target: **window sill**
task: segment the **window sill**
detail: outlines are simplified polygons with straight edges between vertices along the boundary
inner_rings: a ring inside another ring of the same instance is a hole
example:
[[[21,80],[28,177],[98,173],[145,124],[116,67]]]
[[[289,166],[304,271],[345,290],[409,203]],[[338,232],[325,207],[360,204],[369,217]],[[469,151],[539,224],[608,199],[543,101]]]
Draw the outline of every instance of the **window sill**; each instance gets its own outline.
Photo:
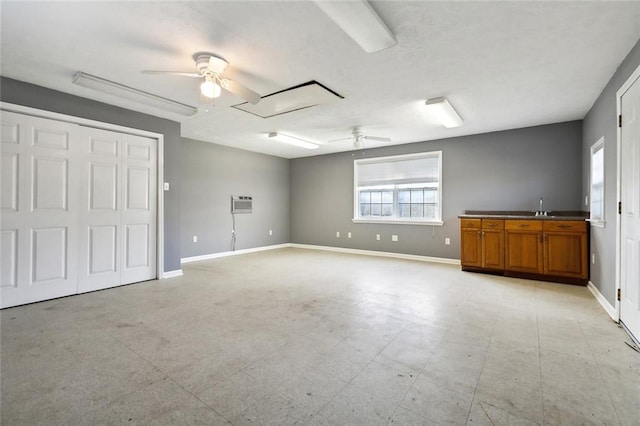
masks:
[[[404,220],[378,220],[372,219],[374,220],[364,219],[352,219],[352,223],[383,224],[406,225],[420,225],[439,226],[443,226],[445,222],[439,221],[420,221],[416,220],[412,221]]]
[[[606,221],[602,220],[590,219],[585,219],[592,225],[590,226],[601,228],[606,228]]]

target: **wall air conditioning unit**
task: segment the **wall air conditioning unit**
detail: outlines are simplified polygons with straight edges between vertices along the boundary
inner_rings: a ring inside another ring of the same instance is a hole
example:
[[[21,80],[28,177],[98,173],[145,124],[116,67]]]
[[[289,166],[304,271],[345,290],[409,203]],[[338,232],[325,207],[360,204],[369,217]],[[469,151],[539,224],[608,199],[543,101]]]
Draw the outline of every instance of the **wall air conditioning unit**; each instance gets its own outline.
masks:
[[[231,214],[246,213],[252,213],[252,196],[231,196]]]

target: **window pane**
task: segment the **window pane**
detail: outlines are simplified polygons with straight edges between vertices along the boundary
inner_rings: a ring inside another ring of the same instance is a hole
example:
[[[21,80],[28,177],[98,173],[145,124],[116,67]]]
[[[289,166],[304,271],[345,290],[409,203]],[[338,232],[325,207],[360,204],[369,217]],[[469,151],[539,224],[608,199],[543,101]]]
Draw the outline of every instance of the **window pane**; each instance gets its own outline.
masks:
[[[604,218],[604,164],[604,139],[600,139],[591,149],[591,178],[590,197],[591,201],[590,208],[590,219],[603,220]]]
[[[360,215],[363,216],[370,216],[370,204],[362,204],[360,207]]]
[[[393,204],[382,204],[382,215],[385,216],[392,216],[393,214]]]
[[[381,216],[381,212],[382,208],[381,209],[381,204],[371,204],[371,216]]]
[[[408,190],[399,190],[398,193],[398,202],[401,203],[409,203],[410,201],[410,191]]]
[[[401,218],[407,218],[411,217],[411,215],[410,204],[400,204],[399,207],[399,213]]]
[[[411,203],[422,203],[423,201],[423,190],[421,189],[413,189],[415,190],[411,190]]]
[[[371,203],[381,203],[382,201],[382,193],[379,191],[372,191],[371,194]]]
[[[421,204],[411,204],[411,217],[423,217],[423,205]]]
[[[382,202],[385,203],[393,203],[393,191],[384,191],[382,194]]]
[[[437,190],[429,189],[425,189],[424,194],[424,202],[427,203],[436,203],[437,201]]]
[[[361,191],[360,194],[360,203],[369,203],[370,201],[370,193],[367,191]]]
[[[424,216],[425,218],[434,219],[436,218],[436,206],[434,205],[425,205],[424,208]]]

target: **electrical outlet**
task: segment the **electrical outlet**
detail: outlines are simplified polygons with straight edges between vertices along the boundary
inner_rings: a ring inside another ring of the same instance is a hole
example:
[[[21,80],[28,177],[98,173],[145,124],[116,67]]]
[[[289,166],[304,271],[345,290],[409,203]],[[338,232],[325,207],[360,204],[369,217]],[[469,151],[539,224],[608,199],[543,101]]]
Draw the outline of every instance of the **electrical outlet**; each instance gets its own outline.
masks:
[[[391,237],[392,242],[397,242],[398,240],[398,235],[392,235],[392,239]]]
[[[450,239],[451,238],[447,237],[445,239],[445,245],[450,245]]]
[[[339,238],[340,238],[340,233],[338,230],[336,233],[336,237]]]
[[[588,206],[588,195],[585,195],[585,206]]]
[[[198,236],[194,235],[192,238],[193,243],[197,243],[198,241]]]
[[[380,238],[380,234],[376,234],[376,240],[379,241],[380,241],[381,237]]]
[[[164,191],[168,191],[170,190],[170,186],[169,182],[164,182]]]
[[[273,231],[271,229],[267,232],[269,232],[269,236],[272,236],[273,235]]]
[[[592,253],[591,257],[591,261],[594,266],[595,264],[595,253]]]
[[[348,238],[352,238],[352,236],[351,232],[348,232],[347,236]]]

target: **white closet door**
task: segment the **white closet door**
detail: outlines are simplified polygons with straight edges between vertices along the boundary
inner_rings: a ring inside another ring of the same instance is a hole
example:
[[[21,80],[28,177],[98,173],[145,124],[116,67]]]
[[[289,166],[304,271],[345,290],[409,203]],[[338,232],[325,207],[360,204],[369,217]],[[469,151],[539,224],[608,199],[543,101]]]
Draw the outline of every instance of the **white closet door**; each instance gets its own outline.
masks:
[[[123,208],[122,215],[122,241],[123,245],[121,283],[124,284],[152,279],[156,278],[157,183],[157,140],[143,137],[128,135],[123,135],[122,182],[123,182],[122,201]]]
[[[81,187],[80,194],[80,244],[81,262],[78,289],[79,293],[116,286],[120,284],[121,263],[121,199],[122,179],[121,181],[122,134],[114,132],[90,128],[82,128],[82,174],[79,178]]]
[[[621,269],[620,284],[621,290],[620,313],[620,319],[636,339],[640,339],[640,79],[639,77],[621,97],[622,126],[621,131],[621,165],[620,176],[622,209],[620,217],[620,253]]]
[[[78,219],[77,192],[77,162],[78,125],[2,112],[2,119],[2,257],[2,307],[10,306],[73,294],[77,292],[77,249],[78,245],[77,224]]]

